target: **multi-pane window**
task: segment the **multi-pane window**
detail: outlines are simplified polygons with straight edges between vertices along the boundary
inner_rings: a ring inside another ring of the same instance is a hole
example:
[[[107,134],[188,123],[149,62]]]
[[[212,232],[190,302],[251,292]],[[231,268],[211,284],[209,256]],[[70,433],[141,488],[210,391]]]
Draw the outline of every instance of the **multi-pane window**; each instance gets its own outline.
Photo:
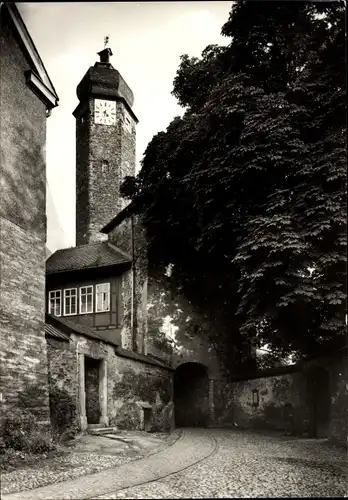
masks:
[[[71,289],[65,289],[64,292],[64,315],[68,316],[69,315],[73,315],[77,314],[77,291],[76,287]]]
[[[53,290],[49,292],[49,314],[52,314],[56,316],[61,316],[61,290]]]
[[[97,284],[96,287],[96,312],[102,312],[109,311],[110,309],[110,283],[106,283],[102,284]]]
[[[93,286],[87,286],[85,287],[81,287],[80,290],[80,314],[92,313],[93,311]]]

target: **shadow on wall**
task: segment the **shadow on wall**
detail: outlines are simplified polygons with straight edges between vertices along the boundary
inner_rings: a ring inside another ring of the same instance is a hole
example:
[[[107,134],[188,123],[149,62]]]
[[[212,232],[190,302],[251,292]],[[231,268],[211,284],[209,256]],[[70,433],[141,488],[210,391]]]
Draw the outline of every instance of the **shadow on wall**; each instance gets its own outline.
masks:
[[[47,429],[47,424],[40,424],[40,421],[45,421],[46,417],[46,409],[44,406],[41,412],[38,403],[47,401],[47,394],[45,388],[42,384],[28,384],[24,386],[22,391],[18,395],[18,401],[13,405],[13,409],[9,408],[7,419],[11,422],[12,415],[15,420],[18,427],[22,419],[17,417],[22,415],[24,420],[29,416],[35,421],[35,425],[52,432],[53,437],[57,440],[73,437],[78,431],[76,424],[76,403],[70,395],[65,391],[59,388],[55,380],[49,377],[48,381],[49,392],[50,424]]]
[[[78,431],[76,423],[77,410],[75,402],[68,392],[58,386],[56,381],[52,377],[48,377],[49,396],[50,418],[51,427],[53,435],[56,439],[64,439],[68,437],[71,437]],[[36,385],[29,385],[20,396],[18,407],[19,409],[33,411],[38,401],[42,400],[43,396],[42,386]]]
[[[324,438],[329,435],[330,419],[331,396],[330,383],[330,376],[327,370],[322,367],[315,367],[309,371],[307,376],[308,392],[311,415],[310,421],[311,421],[310,433],[311,437]]]
[[[78,431],[76,402],[74,400],[68,392],[58,387],[57,382],[49,376],[49,393],[50,415],[51,424],[54,435],[62,439],[73,437]]]
[[[110,419],[110,425],[115,425],[121,429],[127,429],[131,430],[135,429],[156,432],[170,431],[173,427],[173,405],[169,389],[170,385],[169,379],[146,372],[137,373],[130,369],[124,371],[122,377],[114,386],[112,398],[118,405],[117,413],[115,418]],[[145,406],[143,402],[147,402]]]

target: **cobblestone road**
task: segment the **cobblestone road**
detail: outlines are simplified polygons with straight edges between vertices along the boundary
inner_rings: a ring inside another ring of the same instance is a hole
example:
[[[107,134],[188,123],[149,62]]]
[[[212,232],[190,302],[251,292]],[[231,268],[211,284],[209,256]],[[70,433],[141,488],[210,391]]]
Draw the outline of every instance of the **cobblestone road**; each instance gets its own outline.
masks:
[[[232,430],[185,429],[180,437],[172,446],[145,458],[116,467],[67,481],[35,489],[2,496],[3,500],[95,499],[180,498],[227,498],[250,497],[347,497],[347,452],[342,448],[332,446],[325,440],[298,439],[276,435],[262,434]]]
[[[228,430],[197,430],[188,432],[210,433],[217,445],[215,452],[208,458],[190,468],[153,482],[100,496],[99,499],[140,498],[206,498],[267,497],[340,497],[347,496],[347,453],[344,449],[332,446],[325,440],[298,439],[286,437],[265,435]]]

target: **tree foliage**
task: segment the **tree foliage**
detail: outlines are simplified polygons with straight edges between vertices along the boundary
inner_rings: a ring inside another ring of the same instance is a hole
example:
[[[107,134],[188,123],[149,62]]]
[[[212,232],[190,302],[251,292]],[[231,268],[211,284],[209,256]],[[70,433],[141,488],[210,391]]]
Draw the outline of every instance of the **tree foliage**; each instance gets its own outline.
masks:
[[[149,243],[149,261],[154,270],[161,274],[169,263],[174,265],[170,279],[173,289],[182,293],[201,311],[220,343],[241,345],[244,337],[259,344],[265,342],[282,355],[292,352],[304,355],[313,355],[344,345],[346,227],[345,136],[345,48],[344,4],[340,2],[260,2],[242,1],[235,4],[221,33],[232,39],[227,47],[208,46],[199,58],[182,57],[174,82],[173,93],[186,111],[182,118],[175,118],[164,132],[158,133],[147,146],[139,176],[124,183],[125,192],[142,215]]]

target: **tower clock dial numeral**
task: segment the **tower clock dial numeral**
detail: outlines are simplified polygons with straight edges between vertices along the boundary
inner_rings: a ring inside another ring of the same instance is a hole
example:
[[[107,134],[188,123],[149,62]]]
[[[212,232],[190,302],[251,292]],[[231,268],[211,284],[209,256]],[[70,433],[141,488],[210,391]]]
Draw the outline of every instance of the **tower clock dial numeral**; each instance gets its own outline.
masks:
[[[95,99],[94,106],[94,120],[96,124],[111,125],[116,125],[116,103],[115,101]]]

